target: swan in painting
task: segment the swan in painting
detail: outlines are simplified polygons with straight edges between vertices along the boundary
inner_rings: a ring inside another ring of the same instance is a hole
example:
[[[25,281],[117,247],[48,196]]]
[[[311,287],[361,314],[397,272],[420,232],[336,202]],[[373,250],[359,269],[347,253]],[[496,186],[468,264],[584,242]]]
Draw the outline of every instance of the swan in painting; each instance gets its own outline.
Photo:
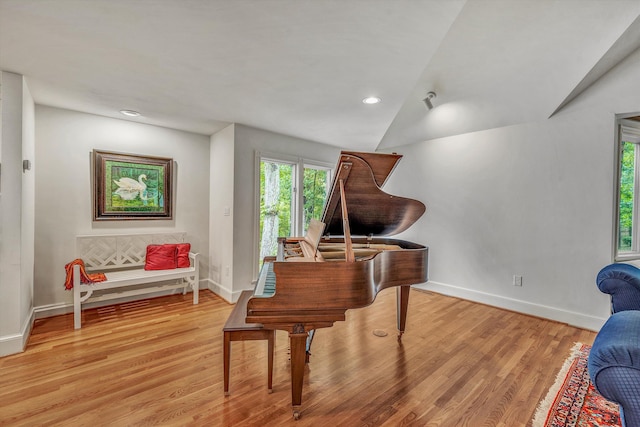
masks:
[[[140,174],[137,181],[133,179],[127,177],[123,177],[118,180],[113,181],[120,187],[114,192],[117,194],[124,200],[131,200],[135,199],[138,194],[140,194],[140,198],[144,200],[143,195],[146,190],[146,184],[142,181],[147,179],[146,174]]]

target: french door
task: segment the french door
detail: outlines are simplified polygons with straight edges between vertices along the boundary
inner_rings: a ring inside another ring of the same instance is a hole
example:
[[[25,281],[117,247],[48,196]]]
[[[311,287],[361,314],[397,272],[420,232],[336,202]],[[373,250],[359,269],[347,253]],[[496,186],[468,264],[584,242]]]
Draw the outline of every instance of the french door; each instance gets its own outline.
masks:
[[[258,265],[262,264],[263,257],[277,254],[277,238],[289,236],[303,236],[312,217],[320,220],[331,181],[331,168],[325,164],[300,158],[289,158],[279,155],[268,155],[260,153],[256,156],[257,161],[259,181],[258,190],[259,209],[258,216]]]

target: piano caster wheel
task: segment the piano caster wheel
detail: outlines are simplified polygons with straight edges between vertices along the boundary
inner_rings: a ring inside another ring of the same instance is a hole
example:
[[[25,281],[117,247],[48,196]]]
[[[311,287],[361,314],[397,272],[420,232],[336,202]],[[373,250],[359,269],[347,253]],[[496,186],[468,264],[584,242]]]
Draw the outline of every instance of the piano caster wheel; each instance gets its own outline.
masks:
[[[294,410],[293,412],[293,416],[294,420],[298,420],[299,419],[301,414],[300,413],[298,410]]]

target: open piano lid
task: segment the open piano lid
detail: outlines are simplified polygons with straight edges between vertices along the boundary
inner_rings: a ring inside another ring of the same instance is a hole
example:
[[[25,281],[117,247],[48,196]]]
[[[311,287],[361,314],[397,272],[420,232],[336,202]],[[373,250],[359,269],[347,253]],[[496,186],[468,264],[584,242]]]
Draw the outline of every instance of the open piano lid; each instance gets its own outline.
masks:
[[[383,236],[397,234],[407,229],[420,218],[426,209],[425,205],[418,200],[395,196],[385,193],[381,188],[402,156],[394,154],[348,152],[343,151],[340,156],[331,188],[322,218],[322,222],[326,224],[324,235],[344,235],[339,181],[343,180],[350,231],[352,236]]]

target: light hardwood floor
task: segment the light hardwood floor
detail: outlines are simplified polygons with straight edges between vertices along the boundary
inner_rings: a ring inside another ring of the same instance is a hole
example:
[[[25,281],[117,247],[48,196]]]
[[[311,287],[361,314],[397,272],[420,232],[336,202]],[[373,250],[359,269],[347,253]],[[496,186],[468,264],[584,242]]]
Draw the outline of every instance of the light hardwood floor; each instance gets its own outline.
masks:
[[[401,426],[528,426],[539,400],[545,395],[574,342],[592,343],[596,333],[463,300],[413,289],[410,298],[407,331],[399,345],[395,330],[395,291],[384,290],[370,308],[347,311],[347,320],[317,333],[313,344],[311,362],[306,369],[301,420],[294,421],[291,415],[287,333],[277,332],[273,395],[267,393],[267,341],[232,342],[230,396],[223,395],[222,327],[233,306],[208,291],[201,291],[200,304],[193,306],[190,296],[177,295],[83,311],[83,329],[74,331],[72,314],[37,320],[25,353],[0,358],[0,426],[184,426]],[[390,333],[385,337],[376,337],[372,332],[378,328]]]

